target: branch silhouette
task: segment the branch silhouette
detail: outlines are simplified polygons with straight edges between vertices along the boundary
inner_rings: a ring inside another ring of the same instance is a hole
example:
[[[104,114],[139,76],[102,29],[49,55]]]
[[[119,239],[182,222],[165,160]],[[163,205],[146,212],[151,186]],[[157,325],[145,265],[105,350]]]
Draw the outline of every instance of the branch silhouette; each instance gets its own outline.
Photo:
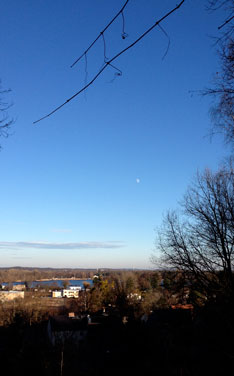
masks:
[[[123,54],[134,46],[148,34],[164,20],[180,8],[185,1],[186,0],[183,0],[171,10],[158,20],[149,28],[142,34],[133,42],[128,46],[122,50],[109,60],[105,62],[104,66],[100,69],[96,75],[84,86],[77,92],[69,98],[63,103],[46,115],[37,120],[32,123],[35,124],[49,117],[59,110],[84,91],[96,81],[96,80],[108,66],[112,66],[111,63]],[[80,56],[80,58],[85,55],[84,54]]]
[[[224,26],[230,22],[231,22],[232,19],[234,19],[234,15],[232,16],[228,19],[221,25],[218,27],[218,31],[219,30],[224,27]]]
[[[78,59],[70,66],[71,68],[80,61],[83,56],[87,54],[87,53],[98,40],[101,36],[102,38],[105,31],[106,31],[120,14],[123,14],[123,10],[124,10],[126,6],[129,1],[130,0],[127,0],[123,6],[120,10],[108,24],[100,33],[96,38],[84,52],[82,55],[80,55]]]

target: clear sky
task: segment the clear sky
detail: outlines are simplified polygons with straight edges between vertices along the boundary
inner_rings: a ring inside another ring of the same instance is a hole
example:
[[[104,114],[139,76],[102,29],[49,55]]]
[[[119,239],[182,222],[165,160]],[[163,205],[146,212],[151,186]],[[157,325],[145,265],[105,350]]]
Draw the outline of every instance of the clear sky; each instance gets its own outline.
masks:
[[[152,268],[150,257],[154,249],[155,228],[160,225],[163,213],[168,209],[177,207],[178,203],[197,170],[207,167],[216,168],[228,152],[223,144],[221,136],[216,136],[211,142],[208,136],[211,124],[209,115],[210,99],[199,96],[196,91],[208,87],[219,68],[216,50],[211,36],[218,35],[217,28],[223,21],[224,15],[219,12],[209,13],[205,8],[205,0],[186,0],[182,7],[162,23],[163,30],[156,28],[138,44],[113,63],[122,72],[122,76],[115,76],[116,71],[110,67],[82,94],[50,117],[35,125],[32,122],[45,115],[70,97],[92,78],[103,63],[103,43],[101,39],[87,55],[87,68],[83,59],[71,70],[70,65],[88,46],[123,5],[125,1],[115,0],[36,0],[2,0],[1,5],[0,20],[1,30],[0,36],[1,54],[0,62],[2,87],[13,89],[7,99],[15,103],[8,113],[16,118],[11,137],[0,140],[3,149],[0,154],[0,266],[18,266],[97,268],[103,267]],[[110,58],[131,42],[179,2],[172,0],[130,0],[124,12],[126,39],[122,40],[122,17],[118,19],[105,35],[106,57]],[[171,40],[167,55],[168,40],[167,34]]]

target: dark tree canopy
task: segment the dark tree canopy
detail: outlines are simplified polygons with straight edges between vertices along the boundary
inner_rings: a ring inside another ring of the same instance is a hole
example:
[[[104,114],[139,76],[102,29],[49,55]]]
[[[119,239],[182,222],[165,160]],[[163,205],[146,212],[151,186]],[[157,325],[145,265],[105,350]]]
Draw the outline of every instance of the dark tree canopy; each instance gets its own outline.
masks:
[[[185,272],[192,285],[196,285],[196,288],[203,294],[205,298],[220,297],[233,298],[234,288],[233,272],[234,260],[234,171],[231,165],[221,169],[214,173],[207,169],[203,174],[198,174],[193,186],[189,188],[181,204],[183,209],[182,219],[176,212],[169,212],[165,218],[161,229],[159,232],[156,244],[161,252],[164,263],[171,268]]]

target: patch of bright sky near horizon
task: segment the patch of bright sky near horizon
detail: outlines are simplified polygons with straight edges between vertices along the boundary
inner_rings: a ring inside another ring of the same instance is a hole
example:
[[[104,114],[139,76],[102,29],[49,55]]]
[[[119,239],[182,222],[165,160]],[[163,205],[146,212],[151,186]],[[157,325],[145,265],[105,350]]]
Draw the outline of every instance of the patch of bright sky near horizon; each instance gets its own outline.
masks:
[[[3,148],[0,154],[0,261],[0,266],[76,267],[151,268],[150,257],[154,249],[155,228],[161,224],[163,214],[170,208],[176,208],[188,185],[197,171],[209,167],[215,169],[229,152],[220,135],[210,141],[209,134],[211,123],[209,115],[210,100],[199,96],[195,91],[208,87],[219,68],[218,59],[212,36],[218,35],[217,27],[223,22],[224,16],[220,11],[209,13],[205,8],[205,0],[187,0],[181,8],[161,24],[170,38],[170,49],[163,60],[168,41],[164,33],[158,27],[137,45],[113,63],[124,73],[117,78],[113,69],[107,69],[89,89],[52,116],[36,125],[31,123],[59,105],[81,88],[85,81],[85,63],[84,59],[71,70],[70,65],[86,48],[122,6],[124,2],[111,0],[63,1],[2,0],[0,18],[1,32],[1,78],[3,87],[13,89],[9,98],[15,105],[8,111],[17,119],[12,129],[12,136],[7,139],[0,139]],[[177,1],[131,0],[125,10],[125,31],[129,36],[123,41],[121,37],[122,26],[120,17],[105,35],[107,54],[109,58],[132,41],[154,22],[175,6]],[[103,44],[101,39],[87,56],[88,81],[103,64]]]

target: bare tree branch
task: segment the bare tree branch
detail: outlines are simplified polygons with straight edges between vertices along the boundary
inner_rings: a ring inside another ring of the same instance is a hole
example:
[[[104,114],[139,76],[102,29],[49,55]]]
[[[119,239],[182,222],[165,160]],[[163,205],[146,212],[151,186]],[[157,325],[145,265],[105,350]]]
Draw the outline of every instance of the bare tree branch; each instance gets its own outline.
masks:
[[[13,119],[11,118],[9,118],[8,111],[8,109],[13,105],[6,102],[3,100],[4,96],[10,92],[11,90],[9,89],[7,90],[0,90],[0,137],[5,137],[6,139],[9,135],[9,131],[10,127],[13,123]],[[1,149],[1,145],[0,147]]]
[[[221,25],[218,27],[218,31],[219,30],[222,28],[231,21],[234,17],[234,15],[227,20]]]
[[[53,114],[59,110],[80,94],[96,81],[96,80],[107,67],[111,65],[111,63],[123,54],[134,46],[148,34],[157,26],[168,17],[173,13],[179,9],[185,1],[186,0],[182,0],[178,5],[158,20],[139,37],[132,43],[127,47],[122,50],[113,57],[110,60],[106,61],[104,65],[88,84],[84,86],[77,92],[63,103],[57,107],[52,111],[46,115],[37,120],[32,123],[35,124],[49,117]]]
[[[123,11],[128,3],[130,1],[128,0],[127,0],[123,6],[120,10],[108,24],[100,33],[90,45],[84,52],[82,55],[80,55],[78,59],[70,66],[71,68],[80,61],[83,56],[87,54],[87,53],[93,46],[104,33],[118,17],[121,13],[123,17]]]

